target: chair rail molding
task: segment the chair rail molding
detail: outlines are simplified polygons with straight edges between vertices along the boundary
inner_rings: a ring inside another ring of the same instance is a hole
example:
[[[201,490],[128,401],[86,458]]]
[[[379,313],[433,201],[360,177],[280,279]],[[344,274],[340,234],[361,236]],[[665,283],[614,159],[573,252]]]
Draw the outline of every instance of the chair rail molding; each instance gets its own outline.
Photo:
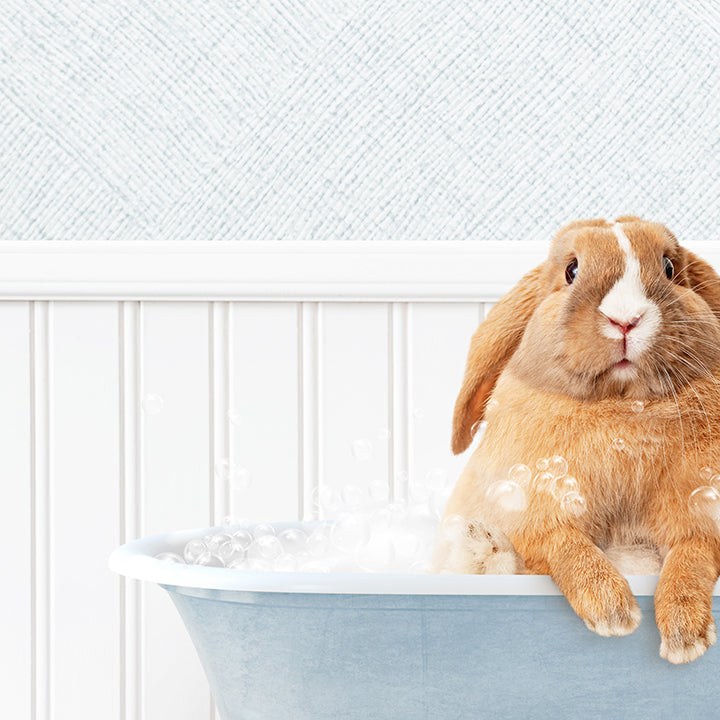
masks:
[[[312,242],[91,242],[18,241],[0,243],[0,300],[162,300],[397,301],[492,301],[511,288],[521,276],[544,258],[548,243],[540,241],[434,242],[364,241]]]
[[[0,242],[0,300],[119,300],[396,301],[495,301],[513,286],[522,275],[544,259],[549,245],[546,241],[526,240],[518,241],[438,241],[430,242],[372,241],[195,242],[15,241]],[[715,266],[720,268],[720,243],[704,241],[686,245]]]

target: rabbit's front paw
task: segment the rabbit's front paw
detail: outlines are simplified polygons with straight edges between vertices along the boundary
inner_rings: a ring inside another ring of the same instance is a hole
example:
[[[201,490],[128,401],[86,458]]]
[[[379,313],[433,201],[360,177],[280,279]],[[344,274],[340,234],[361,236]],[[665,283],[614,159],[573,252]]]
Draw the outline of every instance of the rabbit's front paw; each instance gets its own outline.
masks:
[[[624,578],[610,576],[600,583],[585,591],[575,604],[576,611],[590,630],[604,637],[615,636],[624,636],[633,632],[640,624],[642,615],[636,600]]]
[[[434,572],[443,572],[477,574],[515,574],[524,572],[524,563],[508,538],[500,529],[486,524],[478,520],[466,521],[461,518],[455,518],[440,534],[433,563]]]
[[[518,574],[523,572],[524,564],[507,536],[497,528],[475,520],[468,525],[467,534],[467,549],[475,572],[486,574]]]
[[[656,608],[658,625],[661,635],[660,656],[675,664],[681,664],[691,662],[703,654],[717,639],[715,623],[710,608],[700,607],[691,608],[687,598],[683,601],[679,600],[675,603],[667,602]]]

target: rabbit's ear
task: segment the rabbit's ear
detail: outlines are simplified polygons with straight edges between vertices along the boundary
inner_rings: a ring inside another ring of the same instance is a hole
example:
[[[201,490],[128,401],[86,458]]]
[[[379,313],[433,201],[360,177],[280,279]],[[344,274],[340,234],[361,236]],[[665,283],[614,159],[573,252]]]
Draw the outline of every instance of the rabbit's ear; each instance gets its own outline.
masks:
[[[718,319],[720,319],[720,277],[710,265],[690,251],[684,249],[684,260],[683,267],[679,269],[680,281],[703,298]]]
[[[482,419],[487,401],[493,390],[499,376],[517,348],[527,325],[536,308],[547,293],[544,280],[545,264],[542,264],[524,276],[517,286],[502,298],[492,309],[472,337],[462,388],[456,401],[453,420],[452,452],[459,455],[469,446],[475,433],[477,423]]]

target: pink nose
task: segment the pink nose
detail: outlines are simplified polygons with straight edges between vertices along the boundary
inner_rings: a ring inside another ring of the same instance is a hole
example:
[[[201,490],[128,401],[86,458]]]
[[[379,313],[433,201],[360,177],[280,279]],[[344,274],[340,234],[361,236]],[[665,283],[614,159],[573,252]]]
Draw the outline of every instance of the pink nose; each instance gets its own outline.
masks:
[[[637,316],[632,318],[629,323],[620,321],[610,317],[608,319],[611,324],[616,327],[621,331],[623,335],[627,335],[630,331],[640,323],[642,316]]]

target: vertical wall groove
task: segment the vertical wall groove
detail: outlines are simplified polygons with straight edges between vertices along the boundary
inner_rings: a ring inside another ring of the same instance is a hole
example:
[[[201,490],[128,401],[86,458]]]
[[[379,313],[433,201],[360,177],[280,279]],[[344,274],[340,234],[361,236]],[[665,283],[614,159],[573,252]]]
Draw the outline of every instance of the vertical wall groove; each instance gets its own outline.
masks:
[[[141,536],[141,447],[140,426],[141,320],[139,302],[121,302],[119,309],[119,343],[120,471],[120,544],[124,543]],[[142,711],[141,692],[142,683],[141,622],[141,588],[138,581],[121,577],[120,589],[121,627],[120,649],[121,655],[121,678],[120,717],[129,720],[140,720]]]
[[[145,480],[146,469],[145,436],[145,414],[143,410],[145,387],[145,302],[141,301],[137,303],[137,324],[135,333],[136,345],[134,352],[135,382],[135,391],[133,413],[135,419],[136,457],[136,497],[135,510],[136,534],[143,537],[146,533]],[[146,644],[145,599],[145,588],[143,582],[135,582],[136,596],[135,602],[136,622],[135,631],[132,635],[132,640],[135,644],[136,665],[131,668],[136,685],[133,700],[137,705],[137,720],[145,720],[147,703],[145,673]]]
[[[389,387],[389,425],[391,429],[391,442],[389,456],[389,480],[392,500],[403,499],[407,497],[409,477],[412,471],[410,454],[412,426],[410,409],[411,405],[410,350],[410,304],[398,302],[389,305]]]
[[[321,435],[322,431],[321,418],[321,320],[322,316],[320,303],[314,302],[304,302],[298,304],[298,356],[299,387],[298,418],[298,458],[299,464],[298,517],[308,519],[318,519],[318,508],[314,505],[322,476]]]
[[[31,407],[32,543],[32,686],[33,690],[32,711],[32,720],[52,720],[52,637],[52,588],[51,583],[52,561],[51,549],[52,527],[51,506],[52,496],[52,433],[51,429],[52,345],[51,341],[52,303],[36,301],[31,304]]]
[[[215,472],[219,462],[227,462],[231,468],[234,461],[229,428],[229,420],[231,389],[230,385],[231,349],[231,334],[230,330],[231,306],[229,302],[211,302],[209,306],[210,400],[209,420],[210,424],[210,467],[209,471],[211,524],[220,524],[229,514],[235,514],[237,510],[232,504],[228,478],[233,474],[231,470],[227,473]]]

